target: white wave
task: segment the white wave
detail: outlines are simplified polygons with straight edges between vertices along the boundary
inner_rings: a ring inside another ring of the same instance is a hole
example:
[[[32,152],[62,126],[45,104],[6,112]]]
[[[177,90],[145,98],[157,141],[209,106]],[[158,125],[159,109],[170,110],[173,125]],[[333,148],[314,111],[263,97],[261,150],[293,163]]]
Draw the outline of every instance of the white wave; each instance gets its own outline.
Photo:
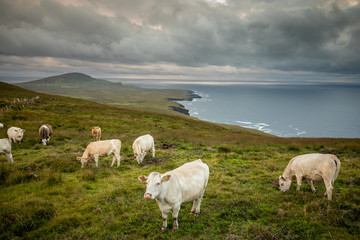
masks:
[[[252,124],[252,122],[238,121],[234,121],[240,124]]]
[[[299,133],[298,131],[297,136],[303,135],[301,134],[306,134],[308,132],[302,131],[300,132]]]

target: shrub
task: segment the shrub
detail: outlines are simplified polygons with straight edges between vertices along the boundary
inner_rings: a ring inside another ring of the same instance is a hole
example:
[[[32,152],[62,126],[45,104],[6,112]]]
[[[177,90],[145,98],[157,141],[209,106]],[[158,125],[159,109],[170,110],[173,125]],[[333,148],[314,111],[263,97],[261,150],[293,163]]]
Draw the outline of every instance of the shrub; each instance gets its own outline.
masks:
[[[219,148],[218,146],[218,152],[221,153],[227,153],[231,152],[231,149],[228,147],[224,146],[220,146]]]

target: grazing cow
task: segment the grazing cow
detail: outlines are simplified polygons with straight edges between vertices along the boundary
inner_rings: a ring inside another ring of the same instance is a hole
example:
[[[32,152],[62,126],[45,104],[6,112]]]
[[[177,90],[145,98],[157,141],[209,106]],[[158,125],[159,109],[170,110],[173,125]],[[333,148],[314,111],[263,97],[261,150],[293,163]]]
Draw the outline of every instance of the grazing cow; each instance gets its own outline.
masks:
[[[154,140],[152,136],[148,134],[139,137],[134,141],[132,146],[135,157],[139,165],[140,164],[141,164],[147,152],[151,149],[152,153],[152,157],[155,157],[155,149]]]
[[[1,123],[0,124],[0,128],[3,128],[4,125]]]
[[[163,174],[156,172],[150,173],[148,177],[144,176],[137,177],[139,180],[147,184],[147,188],[143,198],[150,199],[155,199],[162,213],[163,223],[161,230],[164,232],[167,228],[167,220],[168,214],[172,209],[173,225],[173,231],[178,230],[178,215],[182,202],[189,202],[193,201],[192,209],[190,213],[197,215],[200,213],[200,206],[204,192],[208,182],[209,176],[209,167],[199,159],[192,162],[186,163],[178,168]]]
[[[291,159],[289,163],[285,169],[283,175],[279,177],[279,182],[280,190],[284,192],[288,190],[291,186],[291,182],[295,177],[297,181],[297,189],[295,190],[300,190],[301,184],[303,179],[306,179],[310,186],[313,192],[316,192],[313,185],[313,181],[319,181],[323,180],[327,189],[323,196],[327,196],[328,200],[332,200],[332,193],[334,182],[338,175],[340,170],[341,164],[340,160],[334,155],[328,154],[324,154],[312,153],[314,154],[309,154],[297,156]]]
[[[48,124],[43,124],[39,129],[39,134],[41,138],[42,143],[45,147],[46,146],[48,142],[49,144],[50,137],[52,134],[52,127]]]
[[[11,151],[11,140],[7,138],[2,138],[4,139],[0,139],[0,153],[5,153],[6,156],[8,160],[8,162],[13,163],[14,163],[13,161],[13,157]]]
[[[99,141],[101,138],[101,128],[98,126],[96,126],[92,128],[92,135],[95,140],[96,138],[96,141]]]
[[[11,141],[15,143],[19,142],[19,144],[22,140],[25,132],[25,130],[17,127],[10,127],[7,131],[8,137],[10,140]]]
[[[118,139],[113,139],[111,140],[107,140],[92,142],[88,145],[85,151],[82,156],[83,157],[77,157],[77,159],[81,161],[83,169],[85,164],[92,158],[95,160],[96,166],[97,168],[98,166],[98,160],[99,156],[107,156],[113,154],[113,160],[111,166],[111,168],[114,164],[116,159],[118,168],[120,164],[120,158],[121,141]]]

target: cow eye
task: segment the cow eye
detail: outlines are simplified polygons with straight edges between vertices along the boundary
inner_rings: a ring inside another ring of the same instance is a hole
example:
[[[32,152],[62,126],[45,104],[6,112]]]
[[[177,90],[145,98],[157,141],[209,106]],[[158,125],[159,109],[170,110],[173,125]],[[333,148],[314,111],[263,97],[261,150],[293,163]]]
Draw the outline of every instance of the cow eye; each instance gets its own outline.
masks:
[[[161,183],[156,183],[157,186],[161,185],[159,184]]]
[[[282,182],[281,186],[285,185],[283,184]]]

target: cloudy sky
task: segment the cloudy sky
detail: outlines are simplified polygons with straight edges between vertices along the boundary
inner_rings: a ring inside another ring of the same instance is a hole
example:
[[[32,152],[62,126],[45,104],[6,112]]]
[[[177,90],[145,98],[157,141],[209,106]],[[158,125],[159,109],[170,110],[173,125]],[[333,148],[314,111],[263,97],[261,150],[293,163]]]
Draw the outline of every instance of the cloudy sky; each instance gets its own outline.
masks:
[[[30,77],[35,79],[68,72],[82,72],[98,78],[117,78],[135,82],[144,79],[163,80],[175,82],[184,82],[220,81],[224,83],[237,82],[241,83],[304,82],[360,82],[360,0],[162,0],[0,0],[0,79],[14,79],[22,77]]]

